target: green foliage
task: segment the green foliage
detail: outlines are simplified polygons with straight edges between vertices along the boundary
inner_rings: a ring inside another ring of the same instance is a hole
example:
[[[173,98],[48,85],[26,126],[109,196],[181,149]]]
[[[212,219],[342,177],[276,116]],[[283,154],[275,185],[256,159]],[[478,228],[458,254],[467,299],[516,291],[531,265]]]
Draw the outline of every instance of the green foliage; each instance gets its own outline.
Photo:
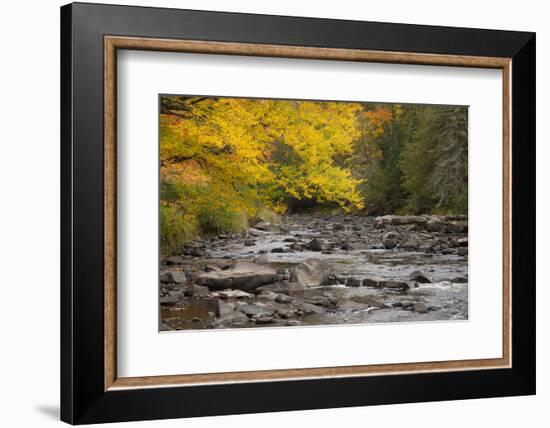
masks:
[[[162,203],[160,206],[160,244],[161,254],[166,255],[175,254],[180,247],[197,236],[197,226],[193,218],[187,216],[176,207]]]
[[[411,142],[404,147],[402,166],[405,177],[404,186],[410,195],[407,207],[409,211],[418,212],[458,213],[467,214],[468,190],[468,138],[467,107],[419,107],[415,113],[420,120],[413,134]]]
[[[235,232],[244,230],[247,225],[247,217],[245,212],[235,209],[230,202],[222,198],[217,200],[209,199],[205,199],[198,208],[196,215],[199,226],[202,233],[211,235],[227,232]]]
[[[354,150],[354,167],[355,174],[364,178],[364,184],[360,186],[367,212],[374,214],[403,213],[467,213],[467,107],[417,106],[407,106],[393,105],[388,107],[372,106],[365,106],[364,126],[368,129],[356,143]]]

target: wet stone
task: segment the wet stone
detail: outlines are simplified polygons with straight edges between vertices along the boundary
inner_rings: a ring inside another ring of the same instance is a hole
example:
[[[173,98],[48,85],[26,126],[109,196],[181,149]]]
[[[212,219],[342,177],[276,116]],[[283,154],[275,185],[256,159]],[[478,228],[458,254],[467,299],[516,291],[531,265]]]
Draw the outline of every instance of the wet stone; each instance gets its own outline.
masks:
[[[411,280],[415,281],[419,283],[431,283],[431,281],[424,273],[419,270],[414,270],[416,271],[412,272],[410,276]]]
[[[425,303],[419,302],[420,303],[416,303],[412,306],[412,310],[415,312],[422,313],[426,313],[428,312],[428,308]]]
[[[346,282],[346,286],[351,287],[361,287],[363,282],[361,279],[355,278],[348,278]]]
[[[253,304],[244,304],[246,305],[239,306],[238,310],[250,317],[257,315],[270,316],[271,316],[275,313],[275,309],[257,305]]]
[[[321,314],[325,312],[325,308],[309,303],[302,303],[301,306],[302,311],[306,314]]]

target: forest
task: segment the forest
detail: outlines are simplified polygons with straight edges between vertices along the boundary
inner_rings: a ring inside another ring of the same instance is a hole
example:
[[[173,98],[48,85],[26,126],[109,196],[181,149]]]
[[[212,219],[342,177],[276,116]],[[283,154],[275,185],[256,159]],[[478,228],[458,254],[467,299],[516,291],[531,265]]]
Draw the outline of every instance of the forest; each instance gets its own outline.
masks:
[[[276,217],[288,213],[304,212],[328,215],[352,214],[363,216],[391,214],[468,214],[468,107],[452,106],[234,98],[162,95],[160,99],[160,196],[161,252],[165,255],[173,254],[180,246],[197,237],[242,231],[260,219],[274,222]]]

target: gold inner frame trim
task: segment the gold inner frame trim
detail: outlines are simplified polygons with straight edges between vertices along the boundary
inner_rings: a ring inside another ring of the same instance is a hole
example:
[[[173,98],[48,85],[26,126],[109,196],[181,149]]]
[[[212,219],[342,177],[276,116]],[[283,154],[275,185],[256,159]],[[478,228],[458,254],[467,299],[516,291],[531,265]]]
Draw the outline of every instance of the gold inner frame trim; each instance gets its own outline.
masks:
[[[512,176],[511,153],[511,58],[427,54],[362,50],[240,43],[110,36],[104,36],[104,386],[105,390],[149,387],[186,386],[209,384],[292,380],[318,378],[358,377],[362,376],[507,368],[511,367],[511,322],[511,192]],[[503,85],[503,289],[503,321],[502,325],[503,341],[502,358],[411,363],[292,369],[160,376],[134,377],[121,378],[117,377],[116,356],[117,328],[116,319],[116,182],[116,117],[117,49],[271,57],[407,64],[450,66],[501,69]]]

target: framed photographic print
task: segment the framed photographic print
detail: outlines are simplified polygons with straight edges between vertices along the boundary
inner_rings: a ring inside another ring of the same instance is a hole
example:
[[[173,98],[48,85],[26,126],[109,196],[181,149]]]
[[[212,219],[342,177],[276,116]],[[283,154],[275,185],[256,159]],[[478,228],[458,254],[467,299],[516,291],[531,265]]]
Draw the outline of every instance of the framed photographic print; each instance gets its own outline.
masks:
[[[531,33],[75,3],[61,8],[62,246],[61,356],[62,420],[75,424],[535,394],[535,35]]]

